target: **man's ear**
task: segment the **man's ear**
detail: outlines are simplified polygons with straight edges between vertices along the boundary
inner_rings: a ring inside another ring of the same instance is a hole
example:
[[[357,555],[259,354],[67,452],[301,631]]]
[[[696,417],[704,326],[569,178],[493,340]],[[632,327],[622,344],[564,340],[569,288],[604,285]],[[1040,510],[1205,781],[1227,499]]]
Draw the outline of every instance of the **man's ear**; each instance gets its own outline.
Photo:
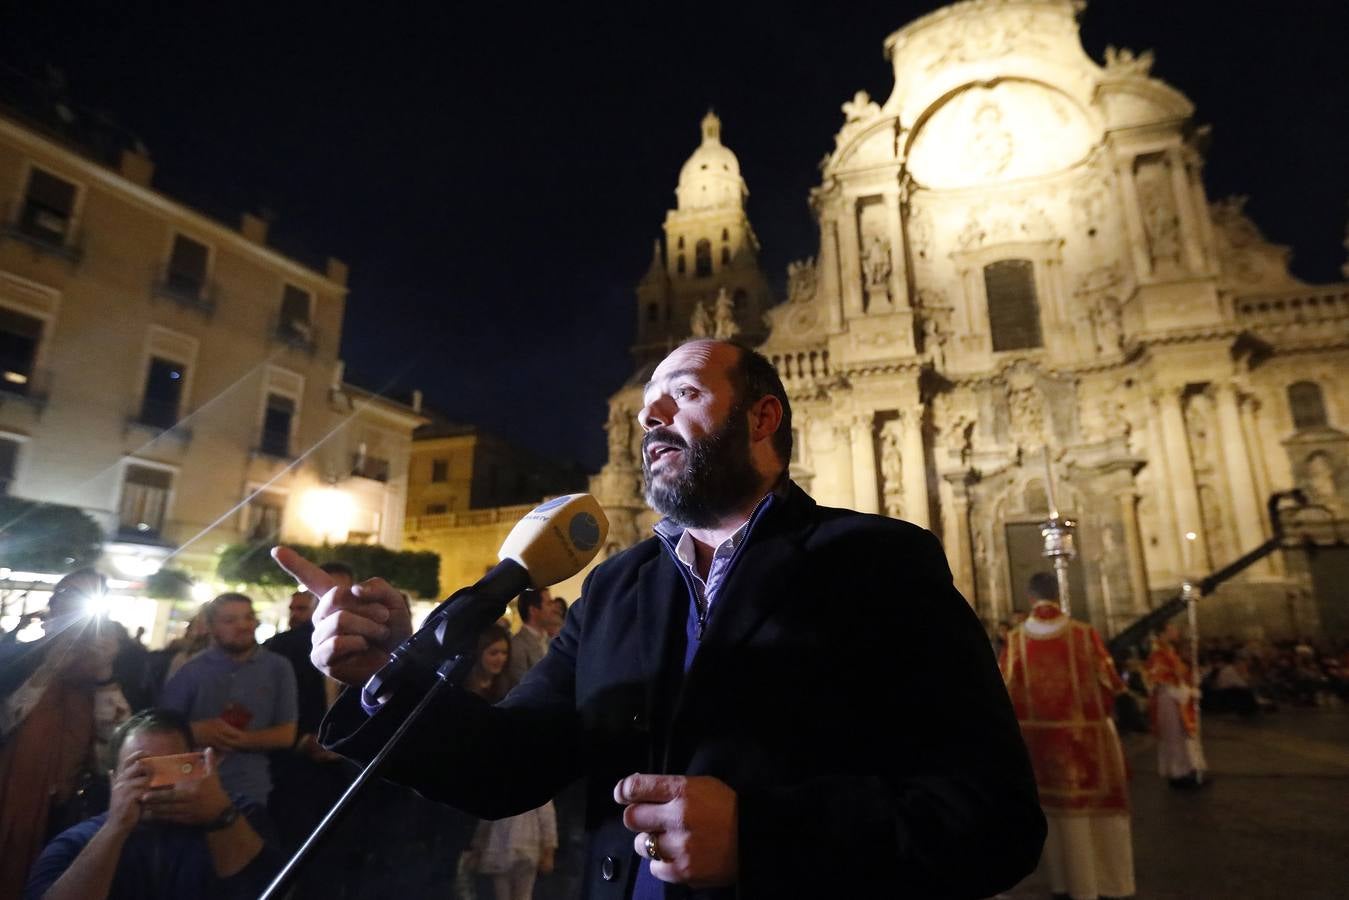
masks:
[[[761,398],[750,408],[750,438],[752,443],[770,438],[781,425],[783,417],[782,405],[778,399],[770,394]]]

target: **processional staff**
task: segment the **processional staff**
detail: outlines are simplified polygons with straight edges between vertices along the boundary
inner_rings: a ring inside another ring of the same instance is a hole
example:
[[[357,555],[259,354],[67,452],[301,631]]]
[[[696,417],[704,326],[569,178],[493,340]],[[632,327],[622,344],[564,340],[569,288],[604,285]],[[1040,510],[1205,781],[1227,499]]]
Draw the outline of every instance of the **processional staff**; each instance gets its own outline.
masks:
[[[1042,556],[1052,559],[1058,583],[1060,605],[1065,615],[1071,616],[1071,603],[1069,577],[1069,566],[1076,553],[1074,541],[1076,522],[1060,517],[1056,499],[1054,478],[1048,446],[1043,449],[1046,475],[1047,495],[1051,515],[1040,527],[1043,543]]]

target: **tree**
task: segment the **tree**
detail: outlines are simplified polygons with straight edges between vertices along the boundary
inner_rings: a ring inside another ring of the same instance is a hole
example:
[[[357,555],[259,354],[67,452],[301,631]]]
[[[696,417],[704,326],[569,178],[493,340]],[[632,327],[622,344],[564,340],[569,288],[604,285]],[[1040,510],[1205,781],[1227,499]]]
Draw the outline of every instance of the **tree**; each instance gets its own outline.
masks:
[[[295,551],[318,564],[335,561],[343,562],[354,570],[359,578],[379,576],[398,588],[418,597],[439,600],[439,555],[428,551],[397,551],[378,545],[365,544],[315,545],[287,544]],[[265,544],[235,544],[224,548],[217,567],[217,574],[225,583],[241,583],[263,587],[293,587],[294,581],[272,559]]]
[[[95,520],[78,508],[2,496],[0,500],[0,566],[19,571],[62,574],[95,564],[102,552],[103,532]]]

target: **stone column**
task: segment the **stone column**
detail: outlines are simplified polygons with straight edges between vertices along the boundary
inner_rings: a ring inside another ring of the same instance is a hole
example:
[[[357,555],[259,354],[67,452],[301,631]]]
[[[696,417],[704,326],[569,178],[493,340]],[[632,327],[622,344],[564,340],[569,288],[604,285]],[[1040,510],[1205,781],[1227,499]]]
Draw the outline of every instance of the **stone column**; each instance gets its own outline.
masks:
[[[1178,390],[1174,388],[1166,388],[1156,395],[1162,427],[1162,441],[1181,544],[1181,578],[1208,574],[1210,562],[1187,433]],[[1194,541],[1186,540],[1184,534],[1192,532],[1197,536]]]
[[[1260,512],[1260,504],[1254,478],[1254,473],[1241,423],[1236,390],[1231,383],[1216,385],[1215,394],[1220,440],[1225,459],[1233,510],[1236,520],[1236,532],[1239,540],[1238,555],[1253,549],[1266,539]],[[1252,568],[1256,573],[1268,574],[1268,567],[1263,560]]]
[[[900,196],[897,190],[884,195],[884,207],[887,226],[887,238],[890,245],[891,267],[889,286],[892,308],[896,310],[909,309],[912,300],[907,295],[907,285],[906,262],[901,224]]]
[[[1136,271],[1140,277],[1150,278],[1152,274],[1151,256],[1141,215],[1141,207],[1134,178],[1132,157],[1124,156],[1118,160],[1115,168],[1118,182],[1122,193],[1121,204],[1124,214],[1126,232]]]
[[[1203,254],[1201,249],[1199,227],[1196,214],[1192,204],[1193,194],[1189,185],[1183,158],[1178,147],[1173,147],[1166,152],[1166,160],[1177,210],[1187,268],[1190,272],[1202,272],[1204,268]]]
[[[903,434],[902,469],[905,517],[910,521],[925,528],[930,527],[930,516],[925,451],[922,433],[922,420],[924,405],[919,401],[903,411]]]
[[[1141,532],[1138,521],[1137,506],[1138,499],[1135,489],[1131,486],[1119,491],[1116,496],[1119,507],[1119,514],[1123,526],[1128,557],[1128,565],[1131,588],[1132,606],[1131,612],[1138,617],[1144,614],[1151,608],[1151,602]]]
[[[957,588],[971,606],[976,608],[976,596],[972,557],[972,542],[969,523],[969,500],[967,488],[962,482],[948,481],[951,488],[951,540],[946,548],[949,561],[953,571],[953,579]]]
[[[831,334],[840,330],[842,321],[842,280],[840,270],[841,260],[839,250],[839,239],[837,218],[821,218],[820,256],[818,263],[818,271],[824,297],[829,298],[828,311],[828,319]]]
[[[853,415],[851,423],[851,455],[854,492],[854,509],[866,513],[880,513],[876,466],[874,428],[874,412],[868,411]]]
[[[845,319],[863,315],[862,277],[860,255],[860,242],[857,217],[857,204],[855,198],[847,197],[842,204],[842,213],[839,220],[838,237],[842,286],[841,293]]]
[[[1239,412],[1249,454],[1251,458],[1262,525],[1266,533],[1272,535],[1274,523],[1269,520],[1267,502],[1273,490],[1266,450],[1259,427],[1259,411],[1260,401],[1256,396],[1246,395],[1239,404]],[[1266,557],[1271,574],[1282,577],[1285,573],[1283,553],[1277,552]]]
[[[1148,450],[1148,465],[1151,471],[1152,497],[1156,513],[1159,545],[1162,556],[1162,568],[1172,577],[1179,579],[1182,567],[1180,528],[1175,523],[1174,505],[1167,487],[1168,474],[1165,449],[1161,437],[1160,425],[1155,415],[1146,423]]]
[[[832,455],[839,467],[837,482],[840,494],[837,503],[847,508],[857,508],[857,502],[853,474],[853,456],[851,446],[851,430],[848,424],[836,420],[831,424],[834,441],[834,451]]]

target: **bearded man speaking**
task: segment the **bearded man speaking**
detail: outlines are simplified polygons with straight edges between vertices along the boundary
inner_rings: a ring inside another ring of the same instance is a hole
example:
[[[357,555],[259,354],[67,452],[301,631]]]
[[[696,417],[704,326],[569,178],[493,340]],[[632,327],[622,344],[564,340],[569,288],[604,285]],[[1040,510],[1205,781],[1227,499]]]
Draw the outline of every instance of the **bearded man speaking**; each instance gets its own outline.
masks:
[[[462,690],[448,691],[388,760],[385,776],[480,817],[498,818],[538,807],[575,779],[586,778],[588,845],[583,893],[589,898],[770,898],[836,896],[986,897],[1013,885],[1035,867],[1046,831],[1017,724],[981,626],[955,588],[940,545],[931,533],[903,521],[819,506],[790,480],[791,410],[782,383],[765,357],[731,342],[697,341],[679,346],[654,369],[640,413],[647,501],[664,517],[650,538],[596,567],[546,656],[507,698],[494,706]],[[274,555],[304,586],[319,595],[312,661],[334,678],[360,687],[412,631],[403,597],[378,578],[347,590],[284,547]],[[420,698],[403,689],[378,708],[363,708],[357,691],[347,691],[330,712],[320,736],[326,746],[359,761],[372,757]]]

